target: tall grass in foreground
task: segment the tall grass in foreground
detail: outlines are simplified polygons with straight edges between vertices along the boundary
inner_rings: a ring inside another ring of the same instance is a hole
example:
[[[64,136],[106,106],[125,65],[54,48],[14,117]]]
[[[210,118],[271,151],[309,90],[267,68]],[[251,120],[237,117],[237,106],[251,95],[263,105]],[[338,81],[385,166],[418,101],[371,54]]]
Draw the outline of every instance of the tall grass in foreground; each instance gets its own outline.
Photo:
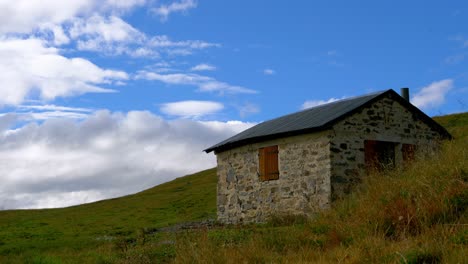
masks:
[[[411,166],[405,169],[370,176],[346,199],[337,203],[334,208],[319,215],[314,220],[305,220],[300,217],[280,217],[265,225],[253,225],[245,228],[235,227],[228,227],[224,229],[189,232],[178,235],[175,246],[175,263],[299,263],[303,262],[324,263],[465,263],[468,253],[468,218],[467,214],[468,198],[468,141],[465,135],[455,141],[445,143],[440,153],[428,158],[415,161]]]

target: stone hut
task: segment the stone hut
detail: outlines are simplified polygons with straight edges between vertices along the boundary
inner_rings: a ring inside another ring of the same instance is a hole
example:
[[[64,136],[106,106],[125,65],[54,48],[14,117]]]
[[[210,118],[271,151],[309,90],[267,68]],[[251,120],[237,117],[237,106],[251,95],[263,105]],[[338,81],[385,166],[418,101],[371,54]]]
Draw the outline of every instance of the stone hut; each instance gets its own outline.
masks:
[[[451,138],[450,134],[441,126],[408,101],[408,91],[405,99],[393,90],[388,90],[342,100],[311,108],[261,123],[205,150],[207,153],[214,151],[217,157],[217,174],[218,178],[217,193],[217,212],[219,221],[225,223],[238,223],[263,222],[274,214],[311,215],[321,209],[329,208],[333,200],[341,198],[350,192],[352,186],[357,183],[371,170],[380,170],[402,165],[414,158],[415,149],[435,149],[441,139]]]

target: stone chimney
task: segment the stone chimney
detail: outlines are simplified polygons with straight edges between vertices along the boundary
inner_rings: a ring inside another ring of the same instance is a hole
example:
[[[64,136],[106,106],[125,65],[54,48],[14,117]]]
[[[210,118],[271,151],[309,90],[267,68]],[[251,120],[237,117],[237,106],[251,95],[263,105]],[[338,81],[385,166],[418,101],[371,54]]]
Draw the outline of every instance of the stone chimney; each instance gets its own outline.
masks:
[[[401,88],[401,96],[406,100],[409,102],[410,102],[409,92],[409,88]]]

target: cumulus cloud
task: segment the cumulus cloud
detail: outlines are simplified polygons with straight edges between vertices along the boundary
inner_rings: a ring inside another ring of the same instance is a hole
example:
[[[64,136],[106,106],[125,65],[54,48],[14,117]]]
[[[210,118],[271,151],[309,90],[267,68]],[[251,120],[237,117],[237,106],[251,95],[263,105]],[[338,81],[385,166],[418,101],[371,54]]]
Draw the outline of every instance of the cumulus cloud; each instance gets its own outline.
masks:
[[[203,64],[199,64],[195,66],[190,69],[192,71],[213,71],[217,69],[215,66],[209,64],[201,63]]]
[[[162,74],[155,72],[143,71],[138,72],[135,79],[155,80],[160,81],[167,84],[186,85],[191,85],[199,87],[199,91],[206,92],[233,93],[258,93],[254,90],[239,86],[231,85],[227,83],[219,81],[211,77],[194,74],[180,73],[166,74]]]
[[[215,156],[206,154],[202,150],[253,125],[252,124],[237,122],[204,122],[189,120],[178,120],[168,121],[148,112],[112,113],[108,111],[98,111],[81,121],[76,121],[69,119],[50,119],[39,124],[30,123],[18,128],[14,128],[15,114],[0,116],[0,182],[0,208],[34,208],[66,206],[133,193],[183,175],[216,166]]]
[[[45,0],[17,0],[13,1],[0,1],[0,33],[28,33],[37,28],[46,25],[58,25],[78,16],[86,16],[98,12],[105,12],[116,13],[123,12],[137,6],[145,4],[146,0],[79,0],[67,1]]]
[[[0,33],[8,33],[12,32],[19,33],[30,33],[33,29],[46,23],[59,24],[91,8],[90,1],[73,1],[35,0],[19,0],[15,1],[0,1]]]
[[[434,82],[427,86],[422,88],[421,90],[414,95],[411,99],[412,104],[419,108],[426,109],[432,109],[437,107],[441,105],[445,102],[445,97],[449,91],[453,88],[453,79],[447,79],[443,80]]]
[[[66,206],[118,196],[138,191],[188,173],[215,166],[214,156],[205,154],[202,150],[252,125],[240,122],[206,122],[184,119],[168,121],[148,112],[115,113],[77,107],[55,105],[53,101],[60,97],[78,96],[87,93],[115,93],[113,87],[124,84],[130,79],[126,72],[99,66],[88,59],[73,56],[77,50],[97,52],[101,55],[126,55],[134,57],[157,57],[190,54],[195,51],[220,46],[220,44],[199,40],[175,40],[165,35],[149,36],[125,21],[123,14],[132,8],[157,1],[135,0],[73,0],[67,1],[45,0],[28,0],[0,1],[0,109],[14,109],[15,113],[0,113],[0,208],[32,208]],[[193,74],[159,74],[147,71],[137,73],[141,79],[155,80],[170,84],[194,85],[201,91],[215,91],[221,93],[256,93],[249,89],[222,82],[210,77]],[[214,102],[201,102],[189,104],[185,101],[165,104],[166,113],[181,117],[190,117],[195,118],[221,110],[224,105]],[[182,12],[197,5],[195,1],[178,1],[167,5],[161,5],[158,14],[166,18],[174,12]]]
[[[141,6],[145,4],[148,1],[146,0],[106,0],[100,2],[104,2],[104,7],[111,8],[119,10],[126,11],[137,6]]]
[[[171,13],[180,12],[185,12],[190,9],[198,7],[197,6],[197,1],[193,0],[181,0],[181,1],[170,3],[172,4],[166,5],[161,5],[158,7],[152,9],[152,13],[153,12],[160,17],[161,21],[167,21],[168,18]]]
[[[160,109],[163,113],[174,116],[177,116],[185,118],[198,118],[218,112],[224,108],[223,104],[217,102],[207,101],[197,101],[192,100],[188,101],[184,101],[168,103],[163,104]]]
[[[71,40],[68,34],[63,28],[61,25],[57,25],[52,23],[44,23],[44,24],[40,26],[37,32],[35,32],[35,37],[39,37],[45,41],[47,41],[52,45],[59,46],[68,44],[72,41]]]
[[[0,133],[8,129],[16,122],[18,118],[16,114],[12,113],[9,113],[5,114],[0,114]]]
[[[149,57],[158,58],[161,51],[171,55],[188,55],[197,50],[219,46],[219,44],[198,40],[171,41],[167,36],[148,36],[136,29],[121,18],[122,13],[134,7],[146,4],[146,0],[109,0],[105,1],[87,0],[62,1],[48,0],[41,1],[35,0],[21,0],[17,1],[8,1],[0,2],[0,35],[16,36],[20,35],[38,38],[48,42],[48,44],[59,46],[67,44],[73,45],[79,50],[98,52],[108,55],[128,55],[132,57]],[[170,11],[178,7],[180,3],[176,2],[168,6]]]
[[[344,97],[340,98],[331,98],[327,100],[310,100],[306,101],[302,104],[301,109],[305,109],[310,108],[321,105],[334,102],[340,100],[344,99],[347,97]]]
[[[127,73],[120,71],[102,69],[84,58],[67,58],[59,54],[59,50],[55,48],[46,46],[43,41],[39,39],[30,38],[28,39],[0,39],[0,82],[3,86],[0,90],[0,105],[5,104],[16,105],[22,103],[32,92],[38,92],[41,98],[45,100],[51,100],[57,97],[70,96],[93,92],[113,92],[113,90],[101,87],[102,85],[111,84],[116,81],[128,79]]]
[[[269,68],[263,70],[264,75],[274,75],[276,72],[272,69],[267,69]]]

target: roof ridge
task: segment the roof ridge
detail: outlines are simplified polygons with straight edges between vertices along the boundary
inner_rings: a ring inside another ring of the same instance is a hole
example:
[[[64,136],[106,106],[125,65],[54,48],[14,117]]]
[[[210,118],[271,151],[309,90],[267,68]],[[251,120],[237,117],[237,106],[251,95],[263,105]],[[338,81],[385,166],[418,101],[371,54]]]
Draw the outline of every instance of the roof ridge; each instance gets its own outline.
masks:
[[[382,90],[362,95],[353,96],[341,99],[335,101],[322,104],[311,107],[294,112],[277,117],[263,121],[257,124],[258,125],[267,122],[286,117],[293,115],[299,114],[300,113],[318,109],[319,108],[331,105],[332,104],[341,103],[347,101],[365,97],[373,95],[377,96],[390,91],[394,89],[388,89],[386,90]]]
[[[389,89],[387,90],[382,90],[362,95],[353,96],[340,99],[339,99],[335,101],[329,102],[315,106],[307,108],[303,110],[302,111],[306,111],[310,109],[321,107],[323,106],[341,102],[345,101],[352,100],[359,98],[365,97],[373,95],[379,95],[389,91],[393,89]],[[302,112],[301,111],[297,111],[300,112]]]

